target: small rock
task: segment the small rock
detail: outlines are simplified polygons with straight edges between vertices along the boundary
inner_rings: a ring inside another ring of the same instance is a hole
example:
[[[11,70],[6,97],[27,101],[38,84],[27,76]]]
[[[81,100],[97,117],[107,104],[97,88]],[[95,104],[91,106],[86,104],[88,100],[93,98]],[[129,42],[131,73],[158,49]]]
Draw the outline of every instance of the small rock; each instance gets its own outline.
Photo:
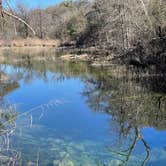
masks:
[[[35,166],[37,164],[33,162],[29,162],[28,161],[27,166]]]
[[[71,160],[65,159],[63,161],[55,160],[53,161],[53,165],[56,166],[74,166],[74,164]]]

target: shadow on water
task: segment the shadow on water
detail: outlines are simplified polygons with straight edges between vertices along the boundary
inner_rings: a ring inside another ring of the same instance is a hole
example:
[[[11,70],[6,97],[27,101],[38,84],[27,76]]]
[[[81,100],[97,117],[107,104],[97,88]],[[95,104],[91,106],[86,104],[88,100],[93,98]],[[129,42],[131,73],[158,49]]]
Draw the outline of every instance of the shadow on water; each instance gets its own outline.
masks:
[[[106,73],[104,74],[98,72],[95,77],[93,76],[87,79],[87,78],[84,79],[85,85],[85,89],[83,95],[87,97],[87,103],[93,110],[101,112],[106,112],[111,115],[110,125],[116,127],[113,129],[117,132],[118,136],[122,143],[121,148],[119,146],[117,150],[111,150],[113,147],[109,148],[111,152],[123,157],[126,158],[122,161],[124,165],[129,161],[132,154],[137,147],[138,142],[141,142],[143,144],[145,152],[144,156],[141,160],[140,165],[145,165],[149,158],[150,154],[150,147],[141,133],[141,129],[146,127],[150,127],[154,128],[158,130],[166,130],[166,112],[165,114],[166,106],[165,83],[165,79],[162,75],[158,76],[147,73],[150,71],[143,70],[141,71],[137,69],[130,69],[122,68],[120,71],[119,69],[113,74]],[[131,138],[130,142],[127,148],[123,145],[128,142],[129,137]],[[114,71],[113,69],[109,71]],[[116,75],[115,77],[112,75]],[[121,149],[119,152],[118,150]]]
[[[66,79],[73,78],[80,78],[84,84],[84,88],[81,94],[86,100],[87,105],[95,112],[105,113],[109,115],[110,131],[112,135],[112,143],[106,147],[108,153],[110,153],[114,162],[110,162],[110,165],[130,165],[136,164],[141,166],[148,165],[151,152],[151,148],[142,131],[145,128],[153,128],[160,131],[165,131],[166,129],[166,87],[164,74],[158,75],[146,70],[128,69],[123,66],[113,66],[105,68],[94,68],[85,63],[70,62],[64,63],[58,62],[55,66],[55,63],[35,62],[28,61],[21,64],[17,64],[13,65],[13,73],[15,73],[15,80],[19,81],[20,79],[26,81],[27,83],[37,78],[42,79],[46,82],[49,81],[48,72],[53,73],[52,78],[53,80],[62,82]],[[0,137],[5,138],[6,146],[8,146],[5,136],[9,136],[10,134],[2,133]],[[136,153],[140,146],[144,149],[141,153],[141,155]],[[103,163],[97,160],[96,165],[109,165],[108,163]],[[14,132],[14,127],[12,126],[8,133]],[[18,160],[13,158],[11,162]],[[1,119],[5,119],[2,115]],[[14,165],[18,165],[17,161]],[[53,165],[61,165],[58,163]],[[165,158],[162,164],[166,161]],[[159,162],[155,165],[160,165]],[[5,65],[3,67],[5,71]],[[8,151],[8,153],[14,153]],[[19,157],[18,153],[16,156]]]

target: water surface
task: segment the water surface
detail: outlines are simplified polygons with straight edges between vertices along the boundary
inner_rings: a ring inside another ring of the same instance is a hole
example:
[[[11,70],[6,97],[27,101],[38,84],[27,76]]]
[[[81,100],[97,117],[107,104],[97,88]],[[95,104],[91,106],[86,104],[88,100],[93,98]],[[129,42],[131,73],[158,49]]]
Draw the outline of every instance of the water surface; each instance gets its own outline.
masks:
[[[1,86],[1,104],[3,108],[10,111],[11,116],[3,118],[3,121],[8,121],[4,123],[1,138],[1,165],[18,165],[63,166],[94,166],[117,166],[121,165],[132,166],[139,166],[143,165],[152,166],[162,166],[166,164],[166,99],[165,94],[157,92],[151,88],[151,84],[146,85],[141,79],[135,78],[133,72],[127,71],[122,67],[118,67],[114,66],[105,68],[94,68],[85,63],[78,63],[74,62],[62,63],[28,62],[28,63],[13,65],[7,65],[1,64],[1,70],[10,75],[17,84],[15,87],[13,82],[8,89]]]

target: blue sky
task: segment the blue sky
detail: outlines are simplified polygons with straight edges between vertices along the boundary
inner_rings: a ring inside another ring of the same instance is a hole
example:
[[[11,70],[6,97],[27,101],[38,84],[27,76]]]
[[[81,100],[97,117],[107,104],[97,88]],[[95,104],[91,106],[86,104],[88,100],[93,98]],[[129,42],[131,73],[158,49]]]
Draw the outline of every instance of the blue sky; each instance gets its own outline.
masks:
[[[65,0],[11,0],[13,4],[15,2],[22,3],[29,6],[31,8],[37,8],[35,7],[45,8],[49,6],[57,4]]]

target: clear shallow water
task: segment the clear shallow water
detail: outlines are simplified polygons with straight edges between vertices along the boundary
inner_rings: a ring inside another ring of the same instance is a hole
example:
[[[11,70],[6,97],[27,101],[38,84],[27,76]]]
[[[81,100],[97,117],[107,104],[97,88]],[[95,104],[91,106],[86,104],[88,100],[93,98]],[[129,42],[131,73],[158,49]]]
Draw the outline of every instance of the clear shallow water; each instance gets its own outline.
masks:
[[[8,90],[8,93],[3,92],[2,102],[11,105],[16,105],[16,109],[17,115],[11,123],[6,125],[9,131],[1,134],[1,165],[8,163],[19,165],[63,166],[96,166],[100,165],[113,166],[125,165],[132,166],[138,165],[158,166],[162,166],[166,164],[166,134],[165,130],[166,124],[166,118],[165,95],[152,92],[137,81],[130,81],[129,74],[124,77],[121,76],[121,69],[116,70],[112,67],[107,69],[101,68],[95,69],[83,63],[52,64],[38,63],[27,65],[1,65],[1,69],[12,76],[18,84],[18,87]]]

